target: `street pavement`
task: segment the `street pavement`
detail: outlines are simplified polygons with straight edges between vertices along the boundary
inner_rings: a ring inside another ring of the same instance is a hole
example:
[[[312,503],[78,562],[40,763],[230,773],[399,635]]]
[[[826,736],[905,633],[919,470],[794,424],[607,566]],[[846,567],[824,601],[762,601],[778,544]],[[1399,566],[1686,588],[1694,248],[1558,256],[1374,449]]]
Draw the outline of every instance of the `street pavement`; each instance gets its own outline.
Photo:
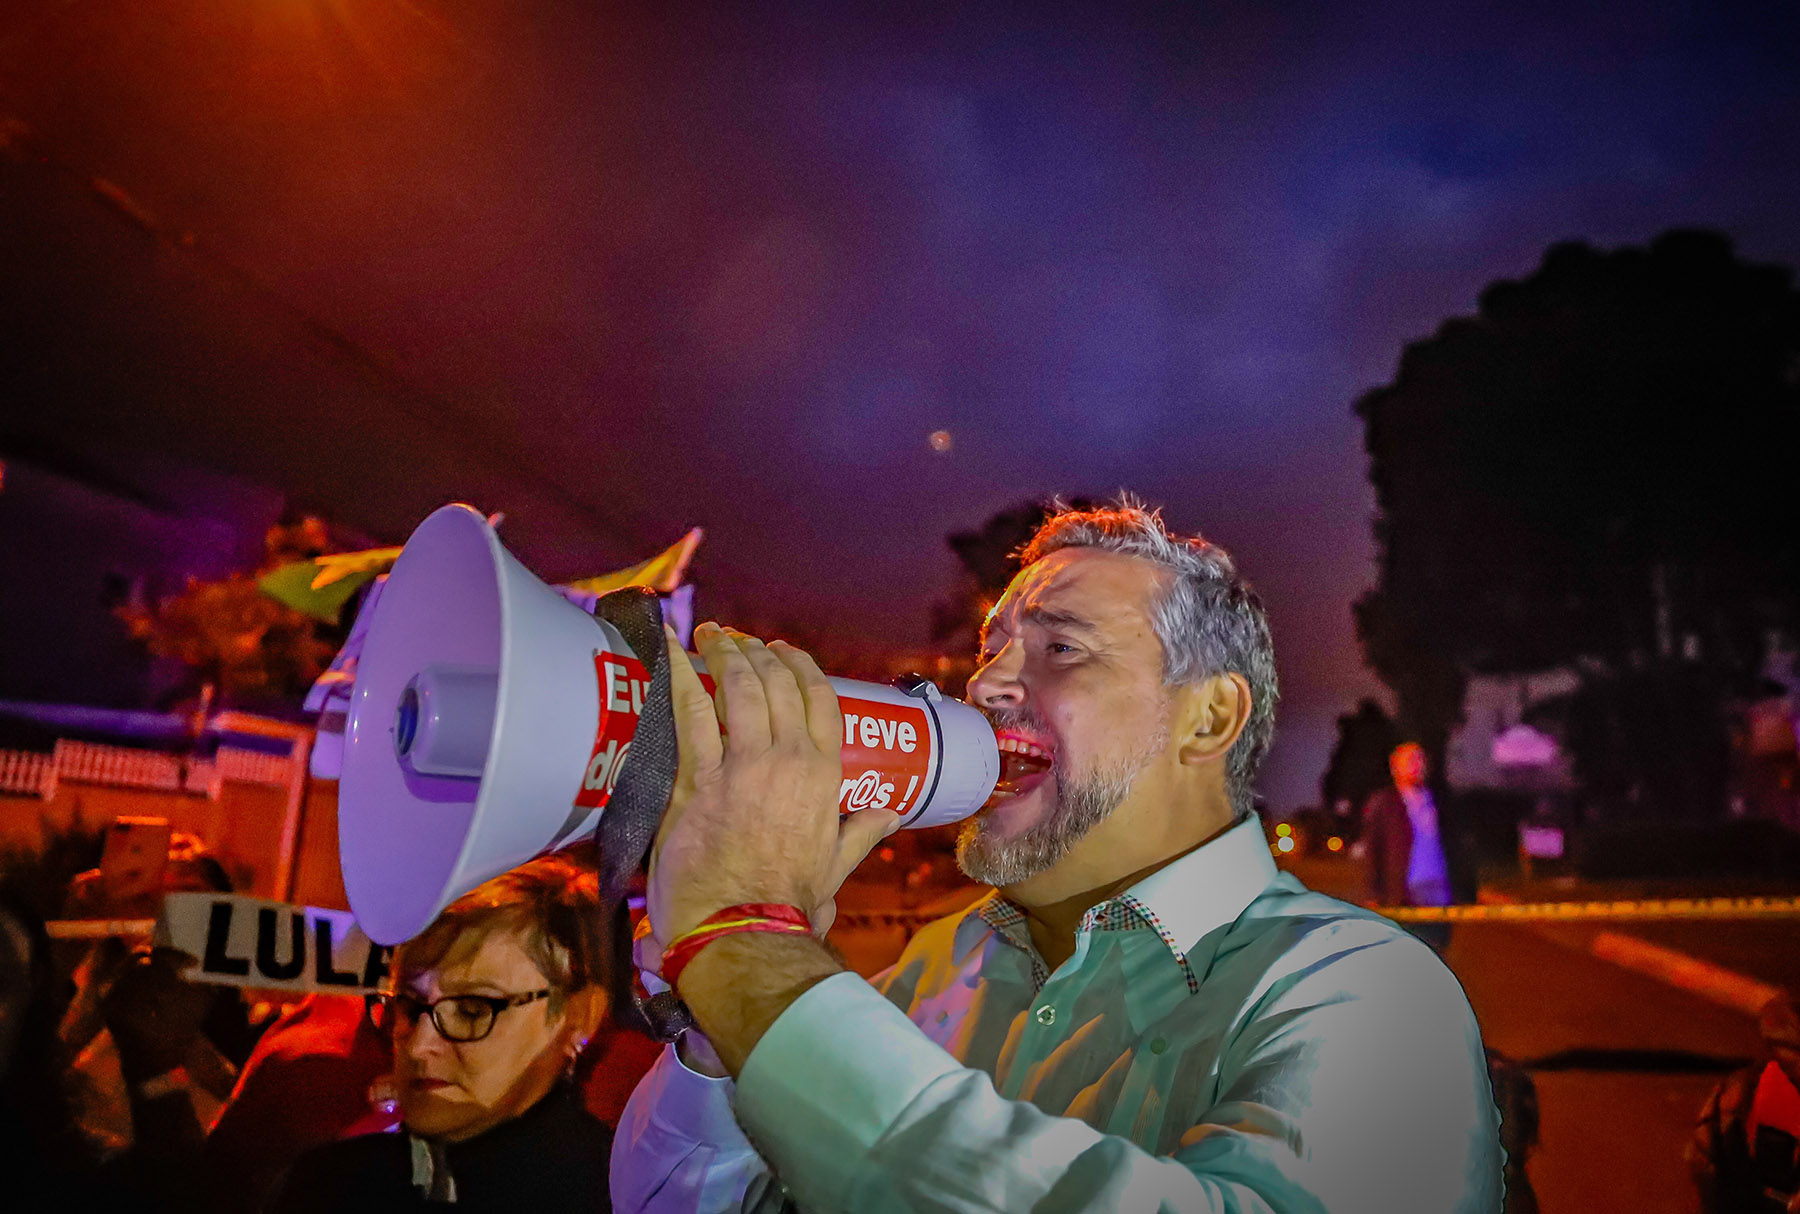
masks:
[[[1544,1214],[1685,1214],[1696,1209],[1683,1155],[1704,1099],[1726,1072],[1758,1056],[1759,1042],[1752,1017],[1590,955],[1588,945],[1601,930],[1636,937],[1765,982],[1800,989],[1800,919],[1658,920],[1518,925],[1487,922],[1457,924],[1445,959],[1466,988],[1487,1044],[1523,1064],[1536,1084],[1540,1114],[1539,1146],[1531,1153],[1528,1168]],[[1591,882],[1566,879],[1525,883],[1500,879],[1483,888],[1520,902],[1794,894],[1793,886],[1735,882]],[[1329,856],[1288,864],[1309,886],[1353,898],[1358,878],[1347,860]]]
[[[1557,938],[1567,927],[1544,930],[1496,923],[1458,925],[1446,958],[1470,997],[1487,1043],[1523,1064],[1537,1085],[1541,1140],[1527,1165],[1543,1211],[1549,1214],[1630,1211],[1634,1214],[1681,1214],[1694,1208],[1682,1154],[1705,1096],[1725,1072],[1755,1056],[1759,1045],[1751,1017],[1596,959],[1573,940]],[[1800,928],[1789,928],[1795,942],[1800,944]]]

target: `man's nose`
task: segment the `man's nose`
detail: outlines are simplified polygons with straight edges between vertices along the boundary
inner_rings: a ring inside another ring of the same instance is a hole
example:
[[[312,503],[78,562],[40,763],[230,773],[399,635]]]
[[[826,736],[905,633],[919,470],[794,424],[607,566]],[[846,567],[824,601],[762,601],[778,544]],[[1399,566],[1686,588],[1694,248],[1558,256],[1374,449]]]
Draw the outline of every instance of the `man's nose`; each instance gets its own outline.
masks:
[[[986,708],[1015,708],[1024,701],[1024,690],[1019,680],[1022,664],[1020,648],[1015,642],[1008,642],[1005,646],[979,667],[969,682],[968,691],[970,699],[976,706]]]

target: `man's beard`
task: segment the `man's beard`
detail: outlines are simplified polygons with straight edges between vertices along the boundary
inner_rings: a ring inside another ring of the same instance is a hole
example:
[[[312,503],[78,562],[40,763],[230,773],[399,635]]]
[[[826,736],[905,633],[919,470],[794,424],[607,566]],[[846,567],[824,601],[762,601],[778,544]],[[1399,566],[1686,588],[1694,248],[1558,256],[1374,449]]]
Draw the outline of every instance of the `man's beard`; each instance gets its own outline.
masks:
[[[1050,772],[1057,798],[1049,811],[1015,837],[1001,839],[992,832],[992,816],[983,813],[964,822],[957,841],[957,864],[974,881],[995,886],[1016,884],[1045,871],[1063,859],[1078,841],[1113,813],[1129,795],[1137,777],[1166,744],[1166,729],[1135,754],[1079,776],[1068,771],[1058,756]],[[994,713],[995,728],[1025,723],[1026,718]]]

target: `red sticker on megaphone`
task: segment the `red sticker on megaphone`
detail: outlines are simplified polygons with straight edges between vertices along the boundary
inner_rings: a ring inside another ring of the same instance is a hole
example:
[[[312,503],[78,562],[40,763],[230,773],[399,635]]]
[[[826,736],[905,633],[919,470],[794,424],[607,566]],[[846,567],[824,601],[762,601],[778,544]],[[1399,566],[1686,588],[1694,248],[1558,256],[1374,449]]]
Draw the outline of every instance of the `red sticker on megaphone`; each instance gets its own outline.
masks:
[[[839,811],[847,813],[867,808],[880,808],[909,815],[931,791],[934,766],[938,760],[935,738],[923,707],[845,695],[843,687],[857,685],[851,681],[834,679],[844,720]],[[629,751],[650,679],[645,667],[633,657],[597,650],[594,656],[599,704],[595,743],[574,805],[592,810],[605,807]],[[710,692],[713,682],[703,674],[702,681]]]
[[[607,803],[629,750],[649,681],[647,669],[634,658],[601,650],[594,653],[598,692],[599,712],[595,744],[574,805],[597,810]]]
[[[879,702],[840,695],[840,706],[844,714],[843,777],[838,806],[845,813],[878,807],[907,815],[929,791],[933,757],[933,738],[924,711],[917,707]]]

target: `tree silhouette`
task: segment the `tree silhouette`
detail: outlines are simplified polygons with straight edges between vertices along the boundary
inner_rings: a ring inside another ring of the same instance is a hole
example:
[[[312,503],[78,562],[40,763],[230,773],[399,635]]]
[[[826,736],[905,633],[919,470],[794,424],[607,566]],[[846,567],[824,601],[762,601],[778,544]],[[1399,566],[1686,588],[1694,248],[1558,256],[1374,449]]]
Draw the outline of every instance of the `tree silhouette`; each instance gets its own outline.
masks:
[[[1352,810],[1359,811],[1369,796],[1390,782],[1389,755],[1406,738],[1399,726],[1374,700],[1362,699],[1354,712],[1342,714],[1336,720],[1337,735],[1321,784],[1321,804],[1328,810],[1334,810],[1340,802],[1347,802]]]
[[[328,664],[342,641],[342,631],[276,602],[257,586],[257,577],[273,568],[337,551],[322,520],[308,516],[291,525],[275,525],[266,533],[264,558],[258,569],[211,581],[190,579],[182,591],[152,604],[126,603],[116,610],[131,634],[157,656],[177,659],[194,669],[193,691],[212,685],[224,699],[241,704],[270,704],[300,699]]]
[[[1017,554],[1057,506],[1051,502],[1025,502],[993,514],[977,529],[950,534],[945,541],[964,567],[964,578],[951,596],[933,605],[932,638],[947,648],[973,653],[983,621],[1019,569]],[[1066,505],[1079,509],[1093,508],[1100,504],[1092,498],[1063,499]]]
[[[1554,246],[1532,276],[1487,287],[1475,316],[1455,319],[1405,351],[1395,380],[1358,400],[1378,505],[1379,582],[1356,607],[1357,628],[1369,663],[1397,694],[1403,718],[1438,757],[1457,718],[1468,675],[1572,666],[1583,673],[1569,741],[1584,779],[1606,772],[1618,800],[1701,807],[1719,802],[1722,775],[1672,788],[1628,773],[1668,767],[1670,732],[1695,751],[1689,771],[1712,770],[1724,730],[1722,699],[1757,670],[1772,632],[1793,632],[1800,617],[1800,535],[1791,518],[1800,434],[1800,301],[1787,268],[1746,263],[1717,233],[1676,230],[1643,247],[1603,253],[1581,243]],[[1687,730],[1649,729],[1634,706],[1654,702],[1677,714]]]

